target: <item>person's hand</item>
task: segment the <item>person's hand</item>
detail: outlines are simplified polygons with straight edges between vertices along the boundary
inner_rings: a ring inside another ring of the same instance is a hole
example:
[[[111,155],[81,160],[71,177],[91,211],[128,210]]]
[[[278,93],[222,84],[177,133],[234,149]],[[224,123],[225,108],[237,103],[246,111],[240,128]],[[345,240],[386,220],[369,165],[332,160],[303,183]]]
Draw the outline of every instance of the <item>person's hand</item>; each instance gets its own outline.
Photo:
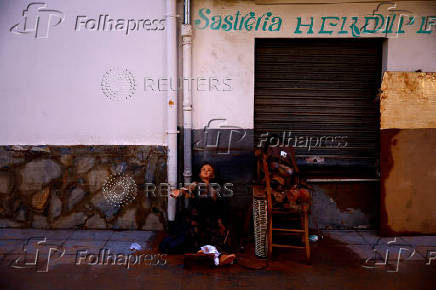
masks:
[[[185,197],[189,198],[191,196],[188,193],[192,192],[198,184],[197,182],[193,182],[187,187],[189,188],[182,187],[184,188],[177,189],[173,189],[170,194],[171,197],[176,198],[182,195],[183,194],[185,194]]]
[[[197,182],[193,182],[188,186],[188,190],[191,192],[195,189],[198,184]]]
[[[170,196],[174,198],[176,198],[183,194],[182,190],[178,189],[175,189],[171,191]]]

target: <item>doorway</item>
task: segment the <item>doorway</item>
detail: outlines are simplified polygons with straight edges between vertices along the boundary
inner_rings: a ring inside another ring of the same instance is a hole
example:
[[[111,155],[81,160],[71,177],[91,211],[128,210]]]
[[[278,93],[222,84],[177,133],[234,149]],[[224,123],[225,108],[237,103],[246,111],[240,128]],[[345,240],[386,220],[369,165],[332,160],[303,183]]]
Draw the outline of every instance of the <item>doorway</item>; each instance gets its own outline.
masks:
[[[293,146],[296,151],[297,162],[305,178],[312,180],[318,189],[314,202],[321,208],[334,204],[327,213],[318,213],[323,221],[321,227],[343,228],[362,227],[376,228],[378,224],[379,192],[379,131],[380,125],[378,92],[381,84],[383,39],[370,39],[255,39],[255,76],[254,143],[257,147],[265,137],[275,134],[278,138],[272,142],[281,146]]]

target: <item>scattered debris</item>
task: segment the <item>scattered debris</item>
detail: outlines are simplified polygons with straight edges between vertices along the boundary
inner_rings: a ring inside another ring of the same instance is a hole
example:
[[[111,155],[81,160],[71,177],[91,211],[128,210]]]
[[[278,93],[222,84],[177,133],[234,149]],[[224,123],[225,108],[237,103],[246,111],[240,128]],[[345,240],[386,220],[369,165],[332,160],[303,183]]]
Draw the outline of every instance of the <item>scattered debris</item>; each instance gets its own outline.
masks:
[[[309,235],[309,240],[312,242],[317,242],[319,239],[318,235]]]
[[[136,251],[142,250],[142,246],[135,242],[131,244],[130,249],[131,250],[138,250]]]

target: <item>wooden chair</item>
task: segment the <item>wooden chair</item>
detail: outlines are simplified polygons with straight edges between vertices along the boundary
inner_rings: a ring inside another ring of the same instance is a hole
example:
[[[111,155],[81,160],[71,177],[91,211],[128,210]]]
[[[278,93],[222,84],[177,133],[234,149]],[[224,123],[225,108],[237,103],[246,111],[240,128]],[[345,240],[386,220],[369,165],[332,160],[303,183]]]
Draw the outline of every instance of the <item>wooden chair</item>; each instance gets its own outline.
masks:
[[[303,249],[305,250],[306,260],[309,264],[311,256],[309,238],[309,221],[308,216],[309,208],[305,207],[288,209],[275,209],[272,205],[272,193],[270,173],[266,154],[262,154],[261,160],[265,178],[265,186],[253,186],[253,194],[258,197],[265,196],[267,203],[267,216],[268,228],[267,235],[268,257],[271,257],[273,247]],[[286,236],[293,235],[300,236],[303,244],[302,246],[288,243],[278,243],[273,240],[273,234],[277,236]],[[273,227],[273,220],[278,217],[284,218],[290,221],[300,221],[299,226],[295,228],[283,227]]]

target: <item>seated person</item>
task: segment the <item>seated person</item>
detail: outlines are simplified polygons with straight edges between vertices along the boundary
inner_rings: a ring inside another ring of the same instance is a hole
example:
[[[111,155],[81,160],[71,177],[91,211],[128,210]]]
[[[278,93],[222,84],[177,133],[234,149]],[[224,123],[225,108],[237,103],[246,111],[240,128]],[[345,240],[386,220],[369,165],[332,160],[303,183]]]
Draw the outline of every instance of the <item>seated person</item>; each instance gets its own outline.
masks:
[[[200,168],[199,178],[201,182],[194,182],[186,188],[178,189],[172,191],[171,196],[175,198],[183,196],[189,199],[189,207],[181,214],[183,222],[178,221],[178,225],[183,229],[183,251],[186,253],[196,253],[213,254],[215,257],[215,265],[222,265],[232,263],[236,256],[233,254],[227,255],[221,254],[226,248],[229,232],[226,220],[226,206],[224,200],[217,191],[213,187],[213,181],[215,177],[215,171],[213,167],[210,163],[205,163]],[[161,245],[161,250],[165,250],[165,245]],[[163,243],[168,241],[164,240]]]

